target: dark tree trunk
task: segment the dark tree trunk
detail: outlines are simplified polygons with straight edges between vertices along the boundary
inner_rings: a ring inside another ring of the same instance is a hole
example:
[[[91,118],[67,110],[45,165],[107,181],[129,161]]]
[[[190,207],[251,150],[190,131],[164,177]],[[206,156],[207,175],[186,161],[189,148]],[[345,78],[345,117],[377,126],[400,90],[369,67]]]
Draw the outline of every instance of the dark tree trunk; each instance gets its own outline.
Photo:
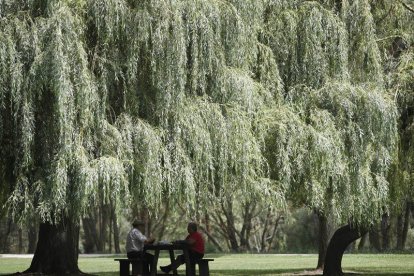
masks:
[[[358,246],[358,251],[360,251],[364,248],[367,238],[368,235],[366,234],[362,236],[360,242]]]
[[[242,228],[240,232],[240,247],[244,249],[245,250],[249,250],[251,249],[250,242],[250,238],[252,227],[252,221],[256,207],[255,203],[250,202],[250,203],[245,204],[243,214],[243,223]]]
[[[83,217],[82,222],[84,233],[84,238],[82,242],[83,244],[84,253],[92,253],[96,252],[98,244],[98,236],[96,228],[96,220],[91,217],[87,217],[89,218],[84,218]]]
[[[113,229],[114,241],[114,245],[115,253],[119,254],[120,253],[121,253],[120,247],[119,234],[119,228],[118,226],[116,212],[114,212],[113,219]]]
[[[234,225],[234,217],[232,212],[228,212],[226,216],[227,218],[227,232],[229,240],[231,247],[231,251],[234,252],[239,252],[239,247],[236,233]]]
[[[349,224],[336,230],[329,243],[325,260],[325,264],[323,274],[325,276],[338,276],[343,275],[341,264],[343,255],[345,251],[349,244],[356,240],[366,233],[366,230],[361,230],[356,227],[354,228]]]
[[[317,269],[322,269],[324,268],[325,258],[327,252],[328,244],[328,224],[327,219],[325,215],[317,211],[317,215],[319,223],[318,244],[318,256]]]
[[[382,251],[385,251],[389,249],[390,231],[389,215],[388,213],[384,213],[382,216],[381,226],[382,240]]]
[[[278,227],[280,222],[284,219],[282,215],[278,215],[278,216],[273,226],[273,230],[269,240],[266,252],[269,252],[273,243],[274,238],[275,238]]]
[[[100,210],[99,223],[99,239],[97,245],[97,251],[102,253],[106,252],[106,245],[108,241],[108,230],[110,223],[111,207],[107,204],[103,204],[102,202]]]
[[[23,239],[22,230],[20,227],[18,230],[18,253],[21,254],[23,253]]]
[[[269,223],[270,225],[271,217],[271,208],[268,208],[266,218],[263,224],[263,231],[261,236],[260,249],[261,252],[265,252],[267,249],[266,244],[268,233],[267,235],[268,227]]]
[[[157,240],[162,240],[166,229],[167,221],[169,217],[170,211],[170,207],[168,199],[164,204],[163,213],[157,223],[156,222],[153,229],[154,233],[157,233]]]
[[[370,229],[369,234],[369,240],[371,248],[372,248],[379,252],[381,251],[380,237],[378,233],[378,230],[376,225],[375,225]]]
[[[0,250],[2,250],[2,252],[7,253],[12,252],[11,247],[11,238],[12,234],[15,230],[15,226],[11,217],[10,216],[7,218],[5,218],[4,227],[4,229],[1,229],[0,242],[1,247]]]
[[[406,204],[405,212],[404,210],[404,215],[399,213],[397,221],[397,244],[396,249],[399,250],[404,250],[408,231],[409,227],[410,211],[410,204],[408,201]]]
[[[222,211],[226,218],[225,229],[228,239],[229,244],[230,242],[230,250],[233,252],[239,252],[239,247],[235,225],[235,219],[233,211],[233,205],[231,201],[227,201],[226,205],[222,204]]]
[[[28,246],[27,253],[31,254],[35,252],[37,241],[37,237],[38,229],[36,220],[32,220],[29,225],[28,228]]]
[[[402,237],[402,249],[404,249],[407,238],[408,231],[410,227],[410,221],[411,207],[414,206],[411,202],[407,202],[405,214],[404,219],[404,223]]]
[[[24,272],[26,273],[36,273],[60,275],[67,274],[82,274],[78,267],[78,247],[79,227],[69,220],[65,219],[55,226],[47,222],[40,224],[38,241],[35,253],[30,268]]]

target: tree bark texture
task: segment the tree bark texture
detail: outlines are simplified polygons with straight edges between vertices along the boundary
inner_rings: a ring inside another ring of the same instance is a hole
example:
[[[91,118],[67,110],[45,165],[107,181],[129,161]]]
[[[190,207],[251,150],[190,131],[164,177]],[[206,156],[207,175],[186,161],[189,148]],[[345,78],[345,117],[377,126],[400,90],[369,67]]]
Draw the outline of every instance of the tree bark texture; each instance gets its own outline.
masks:
[[[48,222],[41,223],[39,227],[39,234],[37,246],[30,267],[24,273],[37,273],[58,275],[71,274],[83,274],[78,267],[78,249],[79,227],[69,220],[66,219],[55,225]]]
[[[404,211],[404,214],[399,214],[397,218],[397,242],[396,249],[399,250],[404,250],[407,236],[408,233],[411,208],[410,203],[406,201],[406,207]]]
[[[116,212],[114,212],[113,215],[113,229],[114,245],[115,253],[117,253],[117,254],[121,253],[119,237],[119,228],[118,226]]]
[[[367,237],[368,235],[366,234],[362,236],[359,243],[358,247],[358,251],[364,250],[363,249],[366,243]]]
[[[382,216],[381,226],[382,240],[382,251],[385,251],[389,249],[390,233],[390,221],[389,223],[390,218],[388,213],[384,213]]]
[[[84,237],[82,243],[83,243],[83,247],[84,253],[92,253],[96,252],[98,241],[97,242],[98,236],[98,234],[96,228],[96,223],[95,219],[91,218],[83,218],[82,221]]]
[[[344,252],[348,246],[350,244],[365,234],[366,230],[361,230],[357,227],[353,227],[349,224],[340,228],[335,232],[330,241],[328,246],[327,251],[323,273],[324,276],[337,276],[344,275],[341,265],[342,259]]]
[[[328,244],[328,224],[327,219],[325,215],[320,213],[321,212],[317,212],[317,215],[319,223],[318,244],[318,256],[317,269],[322,269],[324,268],[325,258],[327,252]]]
[[[28,228],[28,246],[27,253],[32,254],[35,252],[37,241],[37,235],[38,231],[37,226],[37,222],[34,220],[32,220],[29,225]]]
[[[382,251],[381,250],[381,247],[380,236],[378,232],[378,228],[376,224],[374,224],[373,228],[372,226],[369,232],[369,237],[370,247],[374,249],[378,252]]]

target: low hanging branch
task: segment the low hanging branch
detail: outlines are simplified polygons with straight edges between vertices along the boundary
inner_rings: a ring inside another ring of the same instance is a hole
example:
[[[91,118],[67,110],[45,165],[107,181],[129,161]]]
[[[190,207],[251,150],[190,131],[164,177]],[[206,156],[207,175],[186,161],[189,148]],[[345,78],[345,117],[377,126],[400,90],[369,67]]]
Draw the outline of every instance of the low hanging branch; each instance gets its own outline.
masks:
[[[407,9],[411,12],[413,12],[414,14],[414,8],[413,8],[403,1],[401,0],[399,2]]]

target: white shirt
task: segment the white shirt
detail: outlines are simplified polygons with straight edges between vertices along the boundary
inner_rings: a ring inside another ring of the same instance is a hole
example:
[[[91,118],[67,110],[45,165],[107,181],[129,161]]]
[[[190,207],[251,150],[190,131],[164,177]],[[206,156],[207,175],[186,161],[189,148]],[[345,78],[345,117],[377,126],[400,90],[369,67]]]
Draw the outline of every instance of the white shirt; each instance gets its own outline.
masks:
[[[143,250],[144,245],[144,241],[147,240],[146,236],[141,233],[138,229],[134,228],[132,229],[131,229],[127,236],[126,245],[126,252],[141,251]]]

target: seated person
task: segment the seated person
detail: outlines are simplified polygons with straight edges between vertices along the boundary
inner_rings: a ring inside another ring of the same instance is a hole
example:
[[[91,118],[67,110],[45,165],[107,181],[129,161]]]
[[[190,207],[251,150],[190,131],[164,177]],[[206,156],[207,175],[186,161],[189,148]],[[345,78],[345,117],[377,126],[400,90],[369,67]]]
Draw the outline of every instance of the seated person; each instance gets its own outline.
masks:
[[[145,244],[151,244],[156,240],[152,238],[148,238],[141,233],[144,232],[144,222],[136,220],[132,224],[133,228],[129,232],[127,236],[126,243],[126,250],[128,258],[144,258],[143,274],[149,274],[149,264],[152,264],[154,256],[153,255],[143,251]]]
[[[195,264],[199,260],[203,258],[204,254],[204,240],[201,234],[197,230],[197,224],[194,222],[190,222],[187,227],[188,235],[184,242],[190,245],[189,252],[189,257],[191,264]],[[185,259],[184,255],[179,255],[174,262],[169,265],[165,266],[160,266],[160,268],[163,272],[168,274],[171,270],[176,270],[180,265],[185,263]]]

